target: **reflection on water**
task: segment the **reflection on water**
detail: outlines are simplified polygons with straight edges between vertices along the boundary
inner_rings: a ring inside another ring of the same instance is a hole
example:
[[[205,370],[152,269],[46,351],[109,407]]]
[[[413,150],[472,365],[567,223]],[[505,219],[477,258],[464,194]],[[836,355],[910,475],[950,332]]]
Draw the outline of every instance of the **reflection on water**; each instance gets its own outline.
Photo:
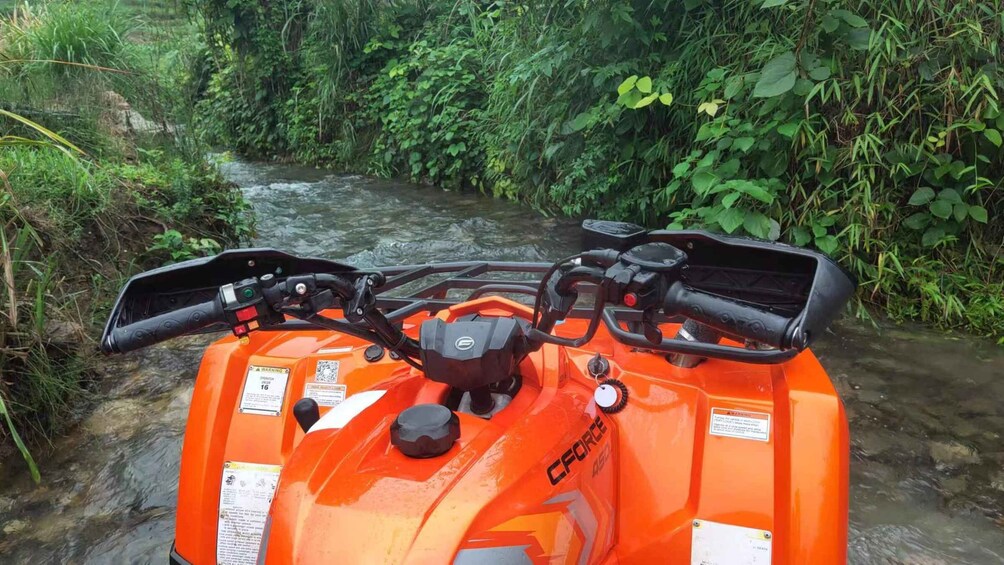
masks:
[[[1004,350],[981,341],[943,335],[918,328],[877,330],[846,320],[815,347],[846,403],[852,439],[850,562],[919,564],[1004,562],[1001,504],[1004,500],[1004,404]],[[110,362],[101,402],[70,436],[56,441],[52,453],[45,456],[43,485],[35,488],[19,464],[6,465],[0,477],[0,554],[7,563],[164,563],[173,535],[176,486],[182,436],[199,356],[208,340],[199,337],[183,339]],[[576,250],[579,236],[575,222],[545,218],[523,206],[483,197],[298,167],[234,162],[225,166],[226,174],[243,187],[258,216],[259,245],[348,260],[359,267],[463,259],[552,260]]]

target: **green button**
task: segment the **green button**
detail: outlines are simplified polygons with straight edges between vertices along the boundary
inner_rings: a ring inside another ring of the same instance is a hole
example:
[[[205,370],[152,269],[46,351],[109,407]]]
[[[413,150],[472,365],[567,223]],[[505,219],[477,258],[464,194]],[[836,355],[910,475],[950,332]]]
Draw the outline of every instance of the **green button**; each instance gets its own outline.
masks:
[[[253,298],[255,293],[253,289],[251,288],[245,288],[242,292],[243,296],[248,299]]]

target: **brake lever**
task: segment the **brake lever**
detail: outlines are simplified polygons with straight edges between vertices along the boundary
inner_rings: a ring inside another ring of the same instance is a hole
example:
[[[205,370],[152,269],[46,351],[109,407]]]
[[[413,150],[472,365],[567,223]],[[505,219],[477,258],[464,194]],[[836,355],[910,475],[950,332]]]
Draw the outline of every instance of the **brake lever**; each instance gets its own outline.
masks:
[[[663,334],[657,323],[654,320],[657,310],[653,308],[649,308],[642,312],[642,318],[643,334],[648,341],[654,345],[658,345],[662,343],[663,339]]]

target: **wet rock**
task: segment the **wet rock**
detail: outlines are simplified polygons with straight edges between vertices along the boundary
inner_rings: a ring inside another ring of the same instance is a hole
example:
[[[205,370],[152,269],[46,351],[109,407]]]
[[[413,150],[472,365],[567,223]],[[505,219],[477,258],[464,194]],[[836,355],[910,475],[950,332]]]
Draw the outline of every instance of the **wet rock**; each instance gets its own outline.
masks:
[[[875,390],[863,390],[865,389],[857,391],[857,397],[860,401],[871,404],[878,404],[885,400],[885,395]]]
[[[992,476],[990,484],[993,489],[1004,492],[1004,469],[996,473]]]
[[[967,478],[963,476],[947,478],[941,481],[941,488],[948,494],[954,496],[961,494],[965,492],[968,484]]]
[[[22,520],[16,519],[5,523],[2,529],[5,534],[10,535],[16,534],[22,531],[28,527],[28,523]]]
[[[869,456],[873,456],[878,455],[886,451],[894,445],[895,437],[891,437],[891,435],[878,430],[871,430],[858,434],[854,441],[854,445],[861,450],[864,455]]]
[[[979,456],[975,449],[954,441],[946,442],[937,441],[930,444],[930,455],[937,467],[942,468],[954,467],[966,464],[974,464],[980,461]]]
[[[58,345],[75,345],[80,343],[86,335],[86,330],[80,323],[64,320],[60,320],[52,318],[46,320],[44,331],[47,338],[51,344]]]

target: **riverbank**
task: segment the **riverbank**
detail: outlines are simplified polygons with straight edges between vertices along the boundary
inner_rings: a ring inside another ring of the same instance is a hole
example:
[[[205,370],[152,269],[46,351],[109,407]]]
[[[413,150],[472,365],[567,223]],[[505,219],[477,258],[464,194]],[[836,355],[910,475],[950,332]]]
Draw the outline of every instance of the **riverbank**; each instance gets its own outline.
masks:
[[[179,91],[161,74],[172,67],[157,54],[158,42],[111,6],[55,3],[0,8],[0,252],[0,272],[4,281],[0,295],[0,458],[20,451],[38,480],[31,454],[68,428],[87,407],[101,376],[95,340],[124,279],[140,270],[217,251],[245,240],[252,226],[241,193],[204,159],[205,148],[179,124],[183,106],[174,98]]]

